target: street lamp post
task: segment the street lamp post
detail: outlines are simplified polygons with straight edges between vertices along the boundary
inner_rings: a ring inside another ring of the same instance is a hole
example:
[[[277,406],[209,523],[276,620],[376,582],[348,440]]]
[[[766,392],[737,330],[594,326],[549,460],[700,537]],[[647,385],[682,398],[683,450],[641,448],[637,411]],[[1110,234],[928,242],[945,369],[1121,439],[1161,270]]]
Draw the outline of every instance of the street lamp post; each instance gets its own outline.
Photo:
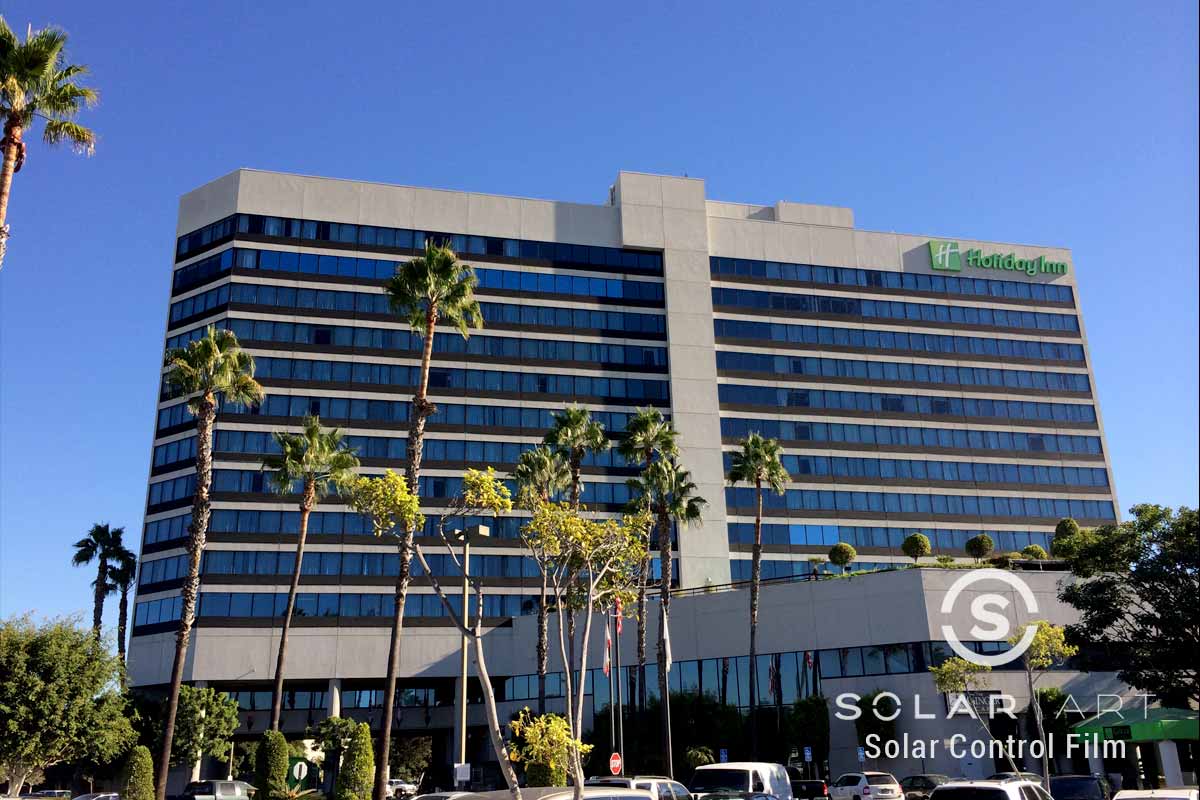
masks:
[[[467,764],[467,693],[469,637],[464,633],[461,637],[460,678],[458,702],[459,734],[457,753],[457,764]],[[472,538],[481,538],[490,536],[490,529],[484,525],[472,525],[461,531],[455,530],[452,534],[462,539],[462,590],[461,595],[462,603],[461,612],[464,625],[469,625],[468,609],[470,592],[469,573],[470,545]]]

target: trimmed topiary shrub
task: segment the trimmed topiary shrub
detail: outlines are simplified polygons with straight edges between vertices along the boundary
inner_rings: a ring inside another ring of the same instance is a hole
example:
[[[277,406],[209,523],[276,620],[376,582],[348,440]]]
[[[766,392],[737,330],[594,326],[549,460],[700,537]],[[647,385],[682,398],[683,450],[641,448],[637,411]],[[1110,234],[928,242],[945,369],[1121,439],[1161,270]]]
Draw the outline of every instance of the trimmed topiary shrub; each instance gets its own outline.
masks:
[[[956,563],[954,557],[947,555],[938,555],[935,560],[940,567],[946,568],[953,567]]]
[[[904,539],[902,543],[902,551],[916,563],[920,558],[929,556],[932,552],[929,538],[923,534],[919,533],[913,533]]]
[[[829,561],[842,569],[843,575],[848,567],[857,557],[857,552],[854,547],[847,543],[839,542],[832,547],[828,555]]]
[[[993,540],[987,534],[981,533],[969,539],[965,544],[965,549],[968,555],[973,558],[978,562],[987,557],[993,552],[994,546]]]
[[[359,723],[342,758],[342,763],[334,789],[333,800],[371,800],[374,778],[375,767],[373,749],[368,723]]]
[[[1048,558],[1048,555],[1044,548],[1036,544],[1031,544],[1022,549],[1021,555],[1028,559],[1037,560],[1044,560]]]
[[[286,800],[288,789],[286,782],[289,759],[289,746],[283,734],[277,731],[265,731],[255,755],[255,785],[257,789],[256,800]]]
[[[126,761],[122,776],[122,780],[119,792],[122,800],[155,800],[155,791],[152,758],[149,749],[145,746],[139,745],[132,749]]]

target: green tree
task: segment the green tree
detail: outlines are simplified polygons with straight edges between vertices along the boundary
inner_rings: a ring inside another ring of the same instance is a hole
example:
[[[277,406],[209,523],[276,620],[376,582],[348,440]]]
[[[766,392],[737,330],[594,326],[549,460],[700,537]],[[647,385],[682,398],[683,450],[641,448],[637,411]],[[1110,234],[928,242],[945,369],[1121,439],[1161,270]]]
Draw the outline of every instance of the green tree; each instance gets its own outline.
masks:
[[[932,550],[929,538],[923,534],[918,532],[914,532],[904,539],[902,543],[902,550],[904,554],[913,560],[914,564],[918,563],[920,558],[927,557],[931,554]]]
[[[132,748],[127,759],[120,786],[119,793],[122,800],[154,800],[154,780],[152,759],[149,749],[141,744]]]
[[[967,540],[965,547],[966,553],[978,563],[991,554],[994,548],[994,543],[990,536],[984,533],[981,533]]]
[[[237,702],[226,694],[213,689],[184,686],[181,691],[173,744],[172,765],[192,768],[203,755],[211,755],[222,761],[228,761],[231,748],[231,739],[239,724]]]
[[[342,766],[337,778],[334,791],[334,800],[367,800],[371,797],[373,776],[375,772],[375,766],[369,725],[361,722],[357,727],[348,747],[343,755]]]
[[[110,564],[115,561],[118,551],[124,549],[122,542],[124,528],[113,528],[107,523],[92,525],[87,535],[75,543],[72,566],[82,566],[97,562],[97,575],[93,582],[93,631],[98,639],[101,634],[104,602],[110,587],[108,575]]]
[[[858,697],[856,704],[860,713],[854,721],[859,745],[866,746],[868,736],[877,736],[880,744],[895,739],[895,716],[897,712],[896,701],[880,689]]]
[[[688,766],[693,770],[700,766],[711,764],[717,762],[711,748],[703,745],[692,746],[686,749],[685,756],[685,760]]]
[[[324,765],[328,776],[326,779],[331,785],[336,783],[336,777],[340,770],[342,758],[348,747],[359,725],[353,719],[341,717],[326,717],[316,726],[315,737],[318,746],[324,755]]]
[[[133,744],[135,735],[127,717],[125,698],[118,692],[122,664],[89,629],[79,627],[74,621],[61,619],[37,624],[26,616],[0,621],[0,733],[0,762],[8,771],[10,792],[19,795],[20,787],[35,774],[57,764],[85,760],[109,764]]]
[[[580,406],[570,406],[552,415],[552,425],[544,436],[543,443],[560,454],[568,465],[571,477],[570,502],[574,508],[579,508],[582,491],[581,471],[583,459],[589,454],[599,454],[609,449],[610,444],[603,425],[592,418],[589,410]]]
[[[790,744],[799,747],[808,746],[812,748],[815,763],[820,764],[828,759],[830,744],[830,727],[829,706],[827,698],[822,695],[814,695],[796,701],[785,719],[787,726],[787,737]]]
[[[658,677],[660,697],[668,697],[667,653],[672,576],[672,553],[671,530],[673,524],[681,529],[700,522],[707,501],[698,495],[690,473],[679,464],[665,458],[652,461],[639,476],[626,482],[656,523],[661,573],[660,586],[660,618],[658,642]],[[673,777],[673,757],[669,716],[669,703],[662,703],[662,748],[669,777]]]
[[[626,423],[624,434],[618,442],[618,452],[629,466],[639,466],[643,470],[657,459],[676,460],[678,456],[678,432],[656,407],[638,408]],[[637,704],[639,709],[645,710],[647,698],[646,673],[647,649],[647,612],[648,590],[651,578],[650,549],[647,545],[647,552],[639,573],[637,590],[636,629],[636,648],[638,697]]]
[[[432,737],[423,735],[409,736],[394,739],[390,756],[390,768],[392,776],[407,780],[419,787],[422,783],[424,774],[428,769],[432,761]]]
[[[36,31],[30,29],[23,43],[0,16],[0,118],[3,122],[4,137],[0,141],[3,162],[0,168],[0,267],[2,267],[10,231],[7,216],[14,175],[23,167],[26,156],[25,134],[39,119],[43,121],[43,140],[48,145],[69,144],[78,152],[92,155],[96,134],[75,119],[82,108],[95,106],[99,93],[79,82],[89,71],[85,66],[68,63],[66,55],[67,34],[60,29],[49,27]]]
[[[1080,621],[1067,627],[1067,641],[1083,647],[1081,669],[1117,669],[1121,681],[1159,697],[1168,705],[1200,705],[1200,605],[1194,601],[1200,594],[1200,540],[1197,511],[1183,506],[1176,510],[1144,503],[1131,508],[1133,518],[1118,525],[1106,526],[1080,536],[1078,551],[1066,560],[1077,580],[1062,585],[1059,597],[1079,612]]]
[[[527,786],[534,787],[551,786],[567,786],[567,768],[571,761],[572,753],[577,749],[582,757],[591,752],[592,746],[584,744],[574,736],[569,722],[564,716],[553,714],[531,715],[528,709],[523,709],[510,725],[513,743],[510,753],[513,763],[523,763]]]
[[[108,570],[109,593],[115,593],[119,595],[118,608],[117,644],[118,656],[124,664],[126,651],[129,605],[129,596],[136,580],[138,560],[135,554],[123,546],[113,552],[113,560]]]
[[[522,507],[532,511],[539,504],[548,502],[571,485],[571,477],[569,468],[561,454],[545,445],[521,452],[513,474],[518,486],[518,497]],[[538,682],[538,713],[545,713],[546,701],[546,678],[548,670],[548,645],[547,570],[545,566],[545,554],[534,550],[529,542],[525,542],[539,568],[540,580],[539,601],[537,615],[537,640],[536,651]]]
[[[274,730],[267,730],[263,735],[255,757],[255,785],[258,790],[256,796],[259,800],[285,800],[288,789],[287,784],[287,773],[289,761],[289,749],[287,741],[283,734]]]
[[[1074,555],[1079,543],[1079,537],[1082,531],[1076,520],[1070,517],[1061,519],[1056,525],[1055,533],[1051,543],[1051,554],[1056,558],[1067,559]]]
[[[957,656],[949,657],[940,665],[928,667],[937,691],[946,694],[958,694],[969,702],[971,695],[980,691],[983,687],[984,677],[992,671],[990,666],[977,664]],[[984,714],[974,713],[973,716],[980,725],[986,735],[994,742],[998,742],[992,731]],[[1019,772],[1011,753],[1006,746],[1003,750],[1011,771]]]
[[[190,396],[187,409],[195,417],[197,435],[196,475],[187,547],[188,571],[181,588],[181,610],[165,716],[163,741],[158,760],[156,799],[164,800],[181,685],[198,593],[200,564],[206,543],[211,510],[210,494],[212,479],[212,435],[218,409],[218,394],[229,404],[248,405],[262,401],[263,389],[254,379],[254,362],[252,356],[241,349],[234,333],[210,325],[202,338],[167,352],[164,382],[172,394]]]
[[[1008,640],[1010,644],[1015,646],[1025,637],[1028,630],[1032,628],[1035,632],[1024,654],[1023,661],[1037,736],[1041,741],[1046,742],[1046,732],[1042,714],[1042,705],[1033,701],[1037,696],[1034,684],[1050,669],[1060,666],[1077,653],[1079,649],[1066,642],[1065,629],[1043,620],[1036,620],[1019,627]],[[1048,746],[1042,749],[1042,786],[1049,792],[1049,763]]]
[[[829,561],[835,565],[841,568],[843,574],[845,574],[849,566],[857,557],[857,551],[851,544],[840,542],[833,546],[829,552],[828,557]]]
[[[790,477],[781,460],[782,451],[777,440],[765,438],[753,431],[739,443],[739,449],[733,452],[728,478],[729,484],[748,483],[754,487],[756,503],[750,599],[750,637],[749,658],[751,664],[756,664],[759,604],[761,587],[762,531],[764,492],[767,488],[778,495],[783,495]],[[757,702],[758,698],[757,669],[750,669],[751,758],[758,758],[758,745]]]
[[[1048,558],[1048,555],[1044,548],[1036,544],[1030,544],[1021,550],[1021,555],[1027,559],[1036,560],[1044,560]]]
[[[298,483],[300,487],[300,522],[291,581],[278,647],[272,702],[270,728],[278,731],[282,707],[284,677],[288,640],[300,579],[309,519],[312,510],[331,490],[349,486],[359,462],[354,450],[346,443],[340,431],[323,429],[318,416],[306,416],[300,433],[277,431],[272,436],[280,452],[263,456],[263,469],[269,471],[272,487],[278,494],[292,494]]]
[[[410,492],[419,497],[423,444],[427,419],[436,412],[436,406],[428,399],[429,377],[437,324],[453,326],[465,340],[472,329],[483,328],[482,312],[474,294],[477,279],[471,267],[459,261],[453,250],[431,239],[426,242],[424,255],[401,264],[385,286],[392,311],[407,320],[414,334],[421,337],[423,344],[417,388],[412,401],[406,447],[405,479]],[[409,571],[417,515],[405,520],[409,526],[403,530],[400,546],[401,566],[396,580],[395,607],[392,623],[381,719],[394,720],[394,698],[399,667],[404,608],[410,579]],[[387,756],[390,751],[391,723],[382,726],[376,768],[374,800],[386,800]]]

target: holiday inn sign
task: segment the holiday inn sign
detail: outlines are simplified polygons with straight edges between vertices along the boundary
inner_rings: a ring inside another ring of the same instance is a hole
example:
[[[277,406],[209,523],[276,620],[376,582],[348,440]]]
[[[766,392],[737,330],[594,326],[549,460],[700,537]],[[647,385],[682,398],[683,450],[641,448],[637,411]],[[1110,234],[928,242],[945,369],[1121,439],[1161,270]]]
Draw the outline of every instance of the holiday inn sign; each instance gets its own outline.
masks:
[[[1030,276],[1034,276],[1040,273],[1059,275],[1067,274],[1068,269],[1067,263],[1047,260],[1043,255],[1033,259],[1017,258],[1014,253],[1003,254],[997,253],[985,254],[979,249],[960,250],[958,242],[939,240],[929,240],[929,247],[932,269],[947,272],[961,272],[964,264],[977,269],[991,269],[1022,272]]]

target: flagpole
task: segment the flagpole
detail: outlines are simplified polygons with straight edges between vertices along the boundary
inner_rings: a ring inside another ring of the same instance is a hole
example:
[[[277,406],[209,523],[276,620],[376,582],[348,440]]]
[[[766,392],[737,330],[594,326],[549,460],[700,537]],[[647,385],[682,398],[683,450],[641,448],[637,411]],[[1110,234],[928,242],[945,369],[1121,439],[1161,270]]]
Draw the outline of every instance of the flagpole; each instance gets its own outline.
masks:
[[[615,668],[614,673],[616,677],[617,721],[617,750],[622,756],[622,775],[625,771],[625,761],[626,757],[624,741],[624,716],[623,691],[621,677],[620,636],[622,626],[620,615],[618,617],[616,627],[616,635],[614,639]],[[618,603],[617,610],[618,615],[622,612]]]
[[[670,672],[673,660],[671,650],[669,630],[669,622],[666,608],[660,602],[661,622],[663,632],[664,652],[664,666],[666,674],[666,696],[659,699],[663,704],[666,729],[667,752],[664,754],[667,776],[673,780],[673,742],[670,705],[669,701],[670,693]]]
[[[607,666],[610,696],[609,695],[610,739],[610,752],[617,752],[616,747],[615,716],[614,672],[612,668],[612,649],[613,645],[609,615],[609,611],[605,609],[606,622],[605,627],[606,650],[604,658]]]

